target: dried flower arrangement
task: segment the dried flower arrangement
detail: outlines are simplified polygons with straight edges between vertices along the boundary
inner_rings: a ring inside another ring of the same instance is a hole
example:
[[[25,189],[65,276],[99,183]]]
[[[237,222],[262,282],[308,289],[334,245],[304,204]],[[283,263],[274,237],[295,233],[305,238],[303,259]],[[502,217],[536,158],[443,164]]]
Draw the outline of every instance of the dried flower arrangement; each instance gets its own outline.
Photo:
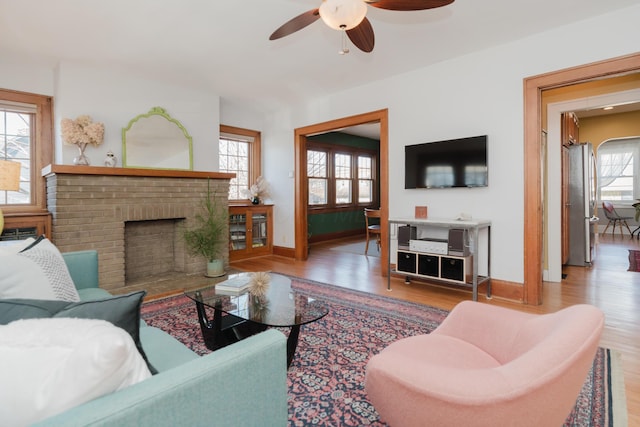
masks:
[[[250,294],[256,297],[264,297],[268,290],[270,285],[271,277],[268,272],[256,272],[251,274],[249,290]]]
[[[95,146],[102,144],[104,136],[104,123],[93,123],[91,117],[87,115],[81,115],[74,120],[66,118],[61,120],[61,132],[64,143],[71,145],[82,145],[86,146],[88,144]]]
[[[269,190],[269,185],[267,181],[261,176],[259,176],[254,184],[250,186],[249,190],[244,190],[244,195],[251,201],[264,199],[270,197]]]

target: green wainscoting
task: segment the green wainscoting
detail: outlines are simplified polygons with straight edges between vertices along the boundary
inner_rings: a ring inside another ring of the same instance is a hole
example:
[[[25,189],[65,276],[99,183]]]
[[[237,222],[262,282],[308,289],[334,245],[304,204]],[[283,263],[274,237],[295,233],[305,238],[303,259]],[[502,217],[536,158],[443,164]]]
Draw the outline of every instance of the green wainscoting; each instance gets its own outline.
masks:
[[[363,209],[359,209],[356,211],[346,211],[316,214],[310,213],[308,217],[309,242],[314,242],[351,235],[360,234],[365,234],[365,221]]]

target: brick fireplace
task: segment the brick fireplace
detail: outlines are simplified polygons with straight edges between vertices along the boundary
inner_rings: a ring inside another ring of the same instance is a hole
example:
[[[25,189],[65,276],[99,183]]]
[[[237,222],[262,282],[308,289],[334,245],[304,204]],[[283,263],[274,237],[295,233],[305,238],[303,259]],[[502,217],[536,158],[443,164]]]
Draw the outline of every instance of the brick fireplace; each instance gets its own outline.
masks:
[[[202,274],[206,271],[206,259],[190,256],[185,249],[181,230],[191,225],[202,199],[207,195],[207,183],[218,203],[227,204],[229,179],[234,175],[225,173],[56,165],[52,165],[42,170],[46,180],[48,210],[52,213],[52,240],[62,252],[92,249],[98,250],[100,286],[108,290],[118,290],[131,283],[169,273]],[[224,253],[225,266],[228,266],[228,249]]]

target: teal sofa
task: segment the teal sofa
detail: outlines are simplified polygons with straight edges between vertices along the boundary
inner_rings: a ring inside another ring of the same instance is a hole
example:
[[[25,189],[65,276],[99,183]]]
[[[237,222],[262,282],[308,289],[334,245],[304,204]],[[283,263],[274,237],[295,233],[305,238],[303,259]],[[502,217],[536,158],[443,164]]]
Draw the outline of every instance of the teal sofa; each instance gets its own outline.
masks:
[[[140,337],[143,348],[150,362],[159,373],[150,378],[134,385],[91,401],[39,422],[37,426],[126,426],[137,427],[154,426],[232,426],[239,427],[274,426],[281,427],[287,425],[286,337],[278,330],[269,330],[201,357],[162,330],[147,325],[141,322]],[[111,296],[108,292],[98,287],[98,259],[96,251],[81,251],[62,254],[82,300],[93,300]]]

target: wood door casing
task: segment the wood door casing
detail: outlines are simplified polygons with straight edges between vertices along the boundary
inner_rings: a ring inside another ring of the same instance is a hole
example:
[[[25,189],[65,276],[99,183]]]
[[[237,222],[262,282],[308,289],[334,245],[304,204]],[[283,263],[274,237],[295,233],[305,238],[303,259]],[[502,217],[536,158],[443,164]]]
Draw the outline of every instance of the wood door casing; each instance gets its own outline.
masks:
[[[542,123],[542,94],[544,90],[573,85],[591,80],[608,78],[630,73],[640,72],[640,53],[628,55],[526,78],[524,80],[524,269],[524,292],[523,299],[526,304],[539,305],[542,301],[543,237],[543,190],[542,183],[545,179],[542,175],[543,167],[540,154],[542,149],[541,137]]]
[[[561,244],[561,256],[563,265],[568,262],[569,254],[569,242],[570,238],[568,217],[569,219],[569,202],[568,198],[569,194],[568,190],[569,186],[569,148],[563,144],[561,148],[562,152],[562,160],[561,164],[562,170],[561,174],[562,178],[561,195],[561,231],[562,235]]]
[[[382,230],[381,237],[381,259],[388,259],[388,195],[389,189],[388,168],[388,109],[383,109],[367,113],[342,118],[295,129],[294,134],[295,180],[295,260],[306,260],[308,253],[308,244],[307,235],[308,231],[307,208],[308,195],[306,169],[306,148],[307,140],[306,136],[335,130],[367,123],[380,123],[380,146],[379,151],[381,226]],[[381,263],[381,274],[385,276],[389,273],[387,263]]]

